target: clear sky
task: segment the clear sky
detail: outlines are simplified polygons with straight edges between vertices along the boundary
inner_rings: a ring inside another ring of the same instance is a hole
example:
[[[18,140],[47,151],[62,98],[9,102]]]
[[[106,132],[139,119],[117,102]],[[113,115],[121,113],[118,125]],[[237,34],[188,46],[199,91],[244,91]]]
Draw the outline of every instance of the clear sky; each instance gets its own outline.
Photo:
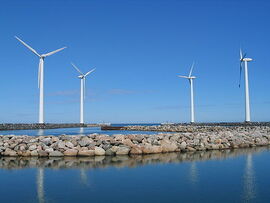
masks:
[[[77,73],[70,64],[72,60],[84,73],[94,67],[96,71],[87,78],[87,95],[85,103],[85,122],[109,122],[113,123],[146,122],[186,122],[190,120],[189,106],[190,96],[188,81],[177,77],[177,75],[188,74],[191,63],[195,61],[194,74],[197,78],[194,85],[195,91],[195,120],[202,122],[235,121],[244,121],[244,85],[242,77],[242,87],[238,89],[239,73],[239,46],[255,61],[249,63],[251,107],[251,117],[253,121],[270,121],[270,71],[268,62],[270,46],[270,1],[266,0],[129,0],[23,0],[1,0],[0,13],[0,122],[38,122],[38,96],[39,90],[37,86],[38,58],[15,39],[15,34],[41,53],[46,53],[67,45],[65,50],[45,59],[45,122],[79,122],[79,95],[80,83]]]

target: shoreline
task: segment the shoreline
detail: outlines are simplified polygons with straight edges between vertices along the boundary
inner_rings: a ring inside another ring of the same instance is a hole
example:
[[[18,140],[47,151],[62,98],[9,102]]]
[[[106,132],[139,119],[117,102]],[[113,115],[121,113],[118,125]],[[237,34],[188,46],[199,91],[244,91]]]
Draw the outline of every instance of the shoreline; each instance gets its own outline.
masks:
[[[256,147],[259,146],[266,146],[270,145],[270,126],[245,126],[237,127],[205,126],[174,126],[168,125],[155,127],[155,131],[177,130],[180,132],[170,131],[170,133],[144,134],[130,134],[126,135],[120,134],[116,134],[111,136],[104,134],[92,134],[84,136],[76,135],[44,136],[38,136],[36,137],[24,135],[20,136],[16,135],[0,135],[0,156],[40,157],[55,157],[72,156],[76,157],[101,156],[130,155],[139,154],[155,154],[173,152],[188,152],[231,149]],[[129,130],[140,129],[146,129],[148,130],[154,126],[128,126]]]

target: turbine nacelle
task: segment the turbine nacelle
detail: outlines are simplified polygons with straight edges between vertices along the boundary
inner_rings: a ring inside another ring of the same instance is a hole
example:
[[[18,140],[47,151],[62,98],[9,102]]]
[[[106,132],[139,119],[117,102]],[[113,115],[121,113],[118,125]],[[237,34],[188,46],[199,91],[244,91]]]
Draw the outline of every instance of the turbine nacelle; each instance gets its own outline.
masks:
[[[83,75],[78,76],[79,79],[84,79],[86,77]]]
[[[242,58],[244,59],[240,59],[240,61],[244,61],[249,62],[253,60],[254,59],[248,58]]]
[[[196,79],[196,77],[194,76],[189,76],[191,77],[187,76],[178,76],[178,77],[187,79],[191,80],[189,79]]]

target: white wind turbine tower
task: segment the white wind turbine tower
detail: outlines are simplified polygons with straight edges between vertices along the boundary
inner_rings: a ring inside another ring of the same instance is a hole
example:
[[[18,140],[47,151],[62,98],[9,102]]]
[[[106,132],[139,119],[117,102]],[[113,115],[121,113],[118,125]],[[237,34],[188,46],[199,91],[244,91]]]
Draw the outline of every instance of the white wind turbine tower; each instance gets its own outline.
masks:
[[[192,65],[188,76],[177,76],[183,78],[190,80],[189,81],[190,85],[190,89],[191,93],[190,91],[191,96],[190,94],[191,98],[191,123],[194,123],[195,122],[194,109],[194,96],[193,83],[193,79],[197,78],[194,76],[192,76],[193,66],[194,68],[194,62]]]
[[[86,76],[87,76],[95,70],[95,69],[90,70],[90,71],[85,74],[82,73],[78,67],[76,67],[72,62],[71,65],[81,74],[78,76],[81,81],[81,87],[80,104],[80,123],[83,124],[84,124],[84,107],[85,91],[85,84]]]
[[[20,39],[16,36],[14,37],[18,40],[25,46],[29,49],[35,54],[39,57],[39,63],[38,80],[38,86],[40,90],[40,95],[39,112],[39,123],[42,124],[44,123],[44,59],[48,56],[52,55],[66,48],[66,47],[61,48],[54,51],[50,52],[46,54],[40,54],[35,50]]]
[[[248,69],[248,62],[252,61],[252,59],[250,58],[246,58],[246,52],[243,56],[242,50],[240,48],[240,71],[239,88],[240,86],[241,78],[242,68],[243,70],[242,64],[244,61],[245,81],[245,120],[246,122],[250,122],[251,121],[250,116],[250,105],[249,90],[249,86]]]

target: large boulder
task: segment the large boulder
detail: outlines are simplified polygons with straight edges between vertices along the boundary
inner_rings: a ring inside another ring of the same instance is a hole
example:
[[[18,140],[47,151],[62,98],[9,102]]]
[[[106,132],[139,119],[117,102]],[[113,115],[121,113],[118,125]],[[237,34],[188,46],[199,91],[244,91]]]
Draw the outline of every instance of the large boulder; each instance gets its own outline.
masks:
[[[72,142],[68,141],[65,143],[65,146],[72,149],[74,146],[74,144]]]
[[[105,150],[103,148],[99,147],[95,147],[95,151],[94,149],[95,153],[95,155],[100,156],[106,155],[105,154]]]
[[[121,146],[121,148],[120,146],[116,152],[116,155],[125,155],[129,154],[130,148],[129,147]]]
[[[38,150],[38,153],[39,157],[47,157],[48,156],[48,152],[47,152],[43,150]]]
[[[95,154],[95,150],[81,150],[83,151],[79,150],[78,152],[78,156],[94,156]]]
[[[173,152],[177,151],[178,147],[176,143],[175,142],[171,142],[168,140],[161,140],[160,143],[162,148],[162,152]]]
[[[133,147],[135,145],[130,139],[126,139],[122,141],[123,144],[129,147]]]
[[[135,145],[135,146],[132,147],[130,151],[130,154],[142,154],[142,150],[140,146]]]
[[[147,144],[143,146],[142,149],[142,153],[145,154],[149,154],[162,153],[162,147],[160,146],[153,146],[149,144]]]
[[[187,144],[184,140],[182,143],[181,141],[180,148],[181,150],[185,150],[187,146]]]
[[[87,137],[83,137],[82,139],[78,141],[78,144],[82,147],[88,146],[91,142],[92,143],[93,140],[92,139]]]
[[[18,156],[17,152],[8,148],[7,148],[3,154],[5,156]]]
[[[51,143],[51,141],[52,139],[48,137],[49,138],[45,138],[40,141],[46,145],[52,144]]]
[[[50,152],[49,155],[51,157],[61,157],[65,155],[59,151],[52,151],[54,152]]]
[[[35,145],[30,145],[28,149],[31,151],[35,150],[36,148],[37,150],[37,145],[33,144]]]
[[[113,136],[116,141],[121,141],[125,139],[125,135],[121,134],[117,134],[113,135]]]
[[[78,150],[74,149],[69,149],[65,151],[64,150],[64,155],[67,156],[77,156],[78,152]]]
[[[37,150],[34,150],[30,152],[31,156],[38,156],[39,155]]]

